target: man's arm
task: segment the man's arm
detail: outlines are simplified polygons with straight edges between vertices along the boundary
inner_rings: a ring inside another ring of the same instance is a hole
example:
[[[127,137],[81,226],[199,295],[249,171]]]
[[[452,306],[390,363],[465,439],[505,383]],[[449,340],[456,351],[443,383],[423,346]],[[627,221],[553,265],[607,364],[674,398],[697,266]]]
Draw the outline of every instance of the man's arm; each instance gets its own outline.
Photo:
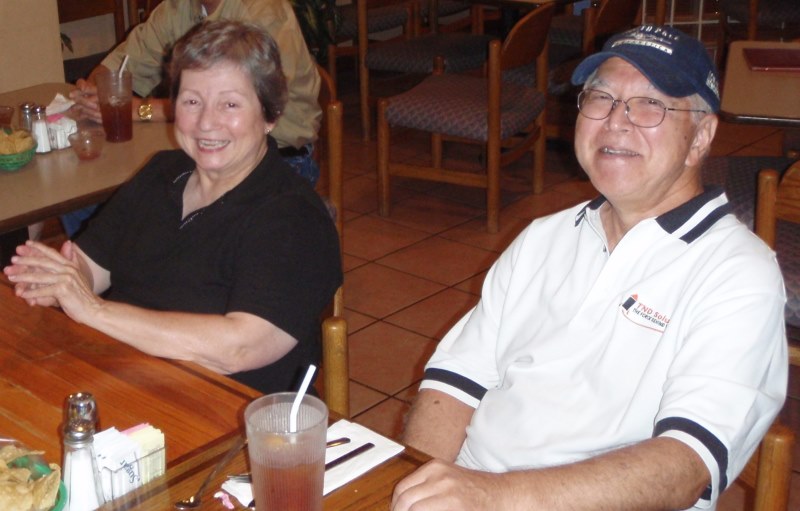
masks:
[[[403,442],[434,457],[453,462],[455,460],[466,437],[466,428],[470,421],[474,412],[473,408],[440,391],[429,389],[423,389],[419,393],[409,414],[403,437]]]
[[[516,471],[498,474],[470,470],[439,460],[432,461],[400,482],[394,492],[392,510],[437,511],[446,509],[524,511],[592,510],[639,511],[670,509],[686,509],[693,505],[710,482],[710,475],[701,458],[689,447],[676,439],[659,437],[573,464],[545,469]]]

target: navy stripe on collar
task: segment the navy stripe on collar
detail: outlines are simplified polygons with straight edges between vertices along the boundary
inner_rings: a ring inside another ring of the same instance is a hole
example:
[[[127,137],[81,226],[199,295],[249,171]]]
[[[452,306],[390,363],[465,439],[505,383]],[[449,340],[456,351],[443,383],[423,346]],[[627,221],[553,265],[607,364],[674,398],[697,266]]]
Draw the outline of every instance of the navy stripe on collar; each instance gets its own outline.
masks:
[[[702,218],[696,221],[695,225],[688,229],[680,238],[684,242],[691,243],[713,226],[719,219],[732,212],[732,207],[725,196],[722,188],[716,185],[704,186],[704,192],[681,205],[659,216],[656,220],[660,227],[670,234],[674,233],[688,223],[701,208],[714,201],[720,202],[717,206]],[[576,226],[585,218],[587,209],[597,210],[607,199],[602,195],[589,202],[576,216],[575,224]]]
[[[596,210],[607,200],[603,195],[601,195],[591,201],[582,208],[576,216],[575,223],[576,227],[584,218],[586,214],[587,209]]]
[[[721,197],[723,201],[683,235],[679,238],[689,244],[705,232],[718,220],[727,214],[732,212],[732,207],[724,195],[724,191],[720,186],[713,185],[705,187],[702,194],[693,198],[682,205],[660,216],[656,220],[661,227],[670,234],[682,227],[705,205]]]

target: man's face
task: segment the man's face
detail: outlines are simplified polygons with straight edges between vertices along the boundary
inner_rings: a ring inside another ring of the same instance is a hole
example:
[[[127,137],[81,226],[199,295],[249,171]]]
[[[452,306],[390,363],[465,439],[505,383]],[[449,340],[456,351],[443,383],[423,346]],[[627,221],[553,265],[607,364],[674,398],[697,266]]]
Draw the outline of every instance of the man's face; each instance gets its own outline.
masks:
[[[707,115],[697,125],[690,112],[667,111],[663,122],[656,127],[644,128],[633,125],[626,116],[624,103],[619,103],[605,120],[592,120],[578,114],[576,127],[575,148],[578,161],[587,173],[596,189],[606,197],[614,208],[644,218],[661,214],[687,201],[702,192],[699,174],[699,166],[712,140],[716,126],[716,116]],[[615,99],[627,100],[632,97],[647,97],[661,100],[667,107],[689,109],[694,108],[688,98],[672,98],[659,91],[634,67],[624,60],[616,57],[605,61],[587,87],[605,92]]]

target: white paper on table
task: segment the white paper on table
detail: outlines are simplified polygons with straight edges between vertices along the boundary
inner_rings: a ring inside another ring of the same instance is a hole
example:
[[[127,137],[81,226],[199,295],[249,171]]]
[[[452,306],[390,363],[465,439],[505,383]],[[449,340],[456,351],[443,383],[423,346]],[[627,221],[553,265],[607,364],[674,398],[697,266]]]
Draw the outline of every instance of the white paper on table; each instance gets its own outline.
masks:
[[[57,93],[52,101],[46,107],[46,115],[48,116],[65,112],[75,104],[75,101],[69,99],[60,93]]]
[[[329,427],[327,433],[327,441],[343,437],[351,438],[349,443],[326,449],[325,463],[330,462],[367,443],[372,442],[375,447],[325,472],[323,494],[326,495],[351,481],[392,457],[403,451],[403,446],[361,425],[342,419]],[[229,480],[222,484],[222,489],[234,496],[242,505],[246,506],[253,500],[251,484]]]
[[[359,424],[342,419],[328,428],[327,439],[331,440],[343,437],[350,438],[351,442],[339,446],[328,448],[326,452],[326,464],[369,442],[373,443],[375,447],[325,472],[323,495],[325,495],[342,486],[403,451],[403,446]]]

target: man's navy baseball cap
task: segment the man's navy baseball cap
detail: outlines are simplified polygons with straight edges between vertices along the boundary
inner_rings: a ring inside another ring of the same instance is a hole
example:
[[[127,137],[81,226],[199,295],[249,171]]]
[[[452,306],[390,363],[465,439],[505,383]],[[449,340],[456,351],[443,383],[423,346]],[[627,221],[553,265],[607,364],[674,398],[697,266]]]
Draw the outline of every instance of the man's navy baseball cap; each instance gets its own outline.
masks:
[[[697,93],[708,103],[714,112],[719,111],[720,103],[718,74],[715,66],[701,42],[685,33],[671,27],[644,25],[615,35],[608,40],[601,51],[586,58],[578,65],[573,74],[571,80],[574,85],[582,85],[603,62],[612,57],[620,57],[635,67],[660,91],[670,96],[678,98],[689,96]]]

